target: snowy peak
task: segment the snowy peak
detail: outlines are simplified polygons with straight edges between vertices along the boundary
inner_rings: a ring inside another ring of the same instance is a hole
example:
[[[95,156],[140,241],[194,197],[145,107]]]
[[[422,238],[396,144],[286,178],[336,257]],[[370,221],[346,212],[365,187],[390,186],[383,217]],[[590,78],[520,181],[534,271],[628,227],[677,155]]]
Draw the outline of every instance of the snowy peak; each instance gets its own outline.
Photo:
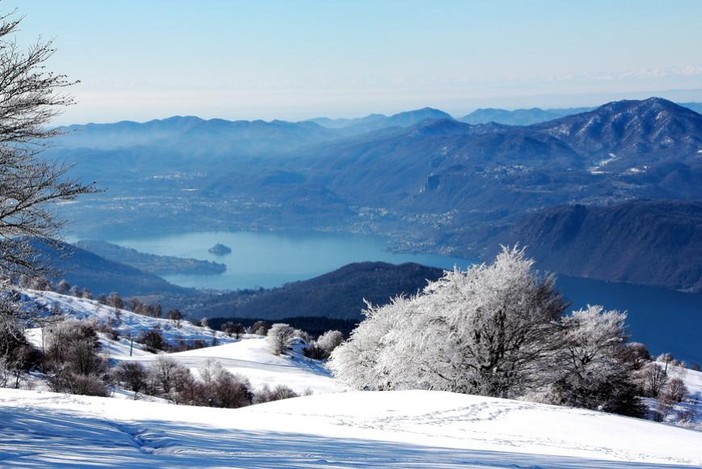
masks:
[[[595,156],[618,156],[657,154],[695,155],[702,146],[702,115],[664,99],[655,97],[644,100],[627,100],[608,103],[590,112],[570,116],[534,126],[554,136],[567,141],[583,153]]]

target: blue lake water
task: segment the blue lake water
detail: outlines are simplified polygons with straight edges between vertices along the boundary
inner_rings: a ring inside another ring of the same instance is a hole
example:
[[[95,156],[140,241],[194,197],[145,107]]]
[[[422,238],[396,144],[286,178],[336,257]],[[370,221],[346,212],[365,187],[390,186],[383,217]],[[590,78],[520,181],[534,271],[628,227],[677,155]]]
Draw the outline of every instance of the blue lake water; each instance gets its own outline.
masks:
[[[146,238],[109,240],[114,243],[148,253],[208,260],[226,264],[227,272],[217,275],[175,275],[163,277],[172,283],[186,287],[227,290],[279,286],[287,282],[311,278],[329,272],[352,262],[369,261],[382,261],[394,263],[412,262],[445,268],[466,267],[472,262],[463,259],[425,254],[400,254],[388,252],[386,240],[376,237],[347,234],[307,232],[202,232]],[[232,248],[231,254],[223,256],[213,255],[207,251],[218,242]]]
[[[219,275],[184,275],[166,276],[167,280],[178,285],[197,288],[225,290],[279,286],[287,282],[306,279],[326,273],[353,262],[368,261],[382,261],[394,263],[412,262],[449,269],[456,265],[463,269],[471,264],[471,260],[426,254],[399,254],[388,251],[386,241],[381,238],[358,235],[333,233],[207,232],[134,239],[115,239],[110,241],[144,252],[216,261],[227,265],[227,272]],[[702,363],[702,296],[649,287],[621,284],[560,276],[558,282],[559,289],[572,304],[571,309],[578,309],[590,304],[599,304],[608,309],[627,311],[631,339],[647,344],[653,353],[671,352],[676,358]],[[233,252],[225,257],[209,254],[208,249],[218,243],[229,246]]]

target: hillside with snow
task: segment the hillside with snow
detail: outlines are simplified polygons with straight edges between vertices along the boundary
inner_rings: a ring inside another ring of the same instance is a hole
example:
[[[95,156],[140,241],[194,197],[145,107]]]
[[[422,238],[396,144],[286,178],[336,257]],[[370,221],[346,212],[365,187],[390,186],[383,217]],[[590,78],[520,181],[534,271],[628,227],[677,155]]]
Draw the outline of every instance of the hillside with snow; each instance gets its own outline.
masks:
[[[434,391],[348,392],[332,378],[322,362],[308,359],[294,349],[278,357],[269,352],[265,338],[248,334],[236,339],[192,324],[143,316],[85,300],[49,292],[27,291],[22,294],[25,308],[83,319],[98,324],[111,323],[120,337],[116,340],[101,332],[102,351],[113,365],[130,360],[149,365],[162,356],[134,347],[126,337],[158,327],[169,340],[216,340],[220,345],[167,354],[196,374],[211,361],[217,361],[225,370],[247,377],[253,388],[283,384],[306,396],[233,409],[177,405],[149,396],[133,401],[131,393],[115,388],[113,397],[90,397],[49,392],[36,380],[29,383],[34,389],[0,389],[0,467],[199,467],[273,468],[310,467],[340,468],[353,467],[501,468],[512,467],[569,468],[676,468],[702,466],[700,407],[702,396],[702,373],[690,370],[680,373],[692,395],[678,409],[696,415],[685,428],[593,411],[519,401]],[[35,344],[41,344],[41,328],[28,331]]]
[[[197,341],[210,345],[214,342],[220,345],[167,354],[187,367],[197,376],[200,370],[210,361],[215,361],[228,371],[248,378],[253,388],[258,389],[265,384],[271,386],[286,385],[299,394],[307,392],[317,393],[338,391],[342,388],[334,382],[329,371],[317,361],[306,358],[302,353],[293,351],[287,355],[275,356],[267,349],[265,337],[245,333],[239,340],[228,336],[222,332],[196,326],[187,321],[176,322],[168,319],[150,317],[100,304],[92,300],[82,299],[51,292],[30,290],[24,292],[24,308],[39,310],[40,314],[49,311],[60,312],[62,316],[93,322],[97,325],[108,325],[119,334],[118,340],[112,340],[105,334],[101,334],[101,348],[104,355],[115,363],[123,361],[136,361],[148,366],[164,354],[154,354],[143,350],[143,345],[130,341],[141,333],[155,329],[163,335],[165,340],[172,344],[184,343],[191,344]],[[27,332],[35,345],[41,348],[41,329],[36,328]]]

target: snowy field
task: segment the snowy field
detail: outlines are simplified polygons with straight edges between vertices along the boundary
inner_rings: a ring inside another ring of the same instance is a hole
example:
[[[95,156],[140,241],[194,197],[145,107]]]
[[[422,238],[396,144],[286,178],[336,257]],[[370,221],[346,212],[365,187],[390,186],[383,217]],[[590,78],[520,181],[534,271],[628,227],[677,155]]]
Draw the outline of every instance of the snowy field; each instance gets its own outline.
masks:
[[[369,392],[344,392],[321,364],[295,353],[275,357],[266,348],[264,339],[253,335],[236,340],[216,334],[219,346],[168,354],[197,373],[209,360],[215,360],[228,370],[246,376],[254,386],[285,384],[300,393],[310,389],[313,395],[236,409],[179,406],[148,397],[134,402],[126,391],[116,390],[114,399],[50,393],[37,382],[35,390],[0,389],[0,467],[48,467],[139,468],[144,467],[323,468],[608,468],[612,469],[637,468],[698,467],[702,465],[702,432],[658,423],[596,412],[515,401],[433,391]],[[111,321],[123,336],[159,326],[166,337],[211,338],[214,332],[185,323],[176,328],[172,321],[144,317],[82,300],[45,292],[30,292],[31,302],[63,311],[70,316],[101,322]],[[137,349],[130,352],[130,342],[123,337],[115,342],[102,334],[103,350],[113,362],[132,360],[148,364],[159,356]],[[697,404],[689,404],[699,413],[702,396],[702,373],[689,371],[683,377]],[[35,344],[41,343],[40,329],[30,332]]]
[[[239,467],[243,468],[298,467],[358,468],[362,467],[491,468],[585,468],[686,467],[702,464],[702,433],[646,421],[581,410],[566,409],[521,402],[430,391],[340,393],[297,398],[238,409],[200,408],[148,402],[1,389],[0,396],[0,467]]]

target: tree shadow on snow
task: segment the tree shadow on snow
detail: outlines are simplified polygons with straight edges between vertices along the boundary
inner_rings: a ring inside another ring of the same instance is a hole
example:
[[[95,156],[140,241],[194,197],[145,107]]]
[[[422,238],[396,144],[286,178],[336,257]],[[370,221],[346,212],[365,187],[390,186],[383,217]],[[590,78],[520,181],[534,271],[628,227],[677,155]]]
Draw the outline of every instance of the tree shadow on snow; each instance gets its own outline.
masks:
[[[202,427],[162,421],[142,421],[135,423],[123,423],[88,417],[79,417],[67,412],[48,412],[35,409],[0,408],[0,467],[56,467],[128,468],[161,467],[304,468],[313,467],[336,468],[516,468],[593,468],[616,469],[647,468],[681,468],[690,466],[633,463],[495,451],[450,449],[391,442],[354,439],[343,439],[298,433],[262,432]]]

